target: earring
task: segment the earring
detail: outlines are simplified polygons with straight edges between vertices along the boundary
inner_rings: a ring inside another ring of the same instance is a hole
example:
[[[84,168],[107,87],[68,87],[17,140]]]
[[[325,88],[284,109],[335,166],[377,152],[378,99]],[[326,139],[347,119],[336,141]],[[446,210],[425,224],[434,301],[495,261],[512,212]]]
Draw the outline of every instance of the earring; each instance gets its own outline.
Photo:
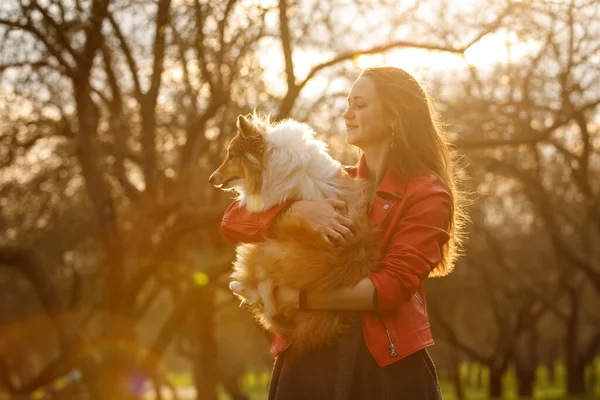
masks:
[[[390,149],[394,150],[395,148],[396,150],[396,145],[395,141],[392,141],[391,145],[390,143]]]
[[[395,135],[396,137],[396,127],[394,126],[392,126],[392,141],[390,145],[390,149],[392,149],[392,150],[396,148]]]

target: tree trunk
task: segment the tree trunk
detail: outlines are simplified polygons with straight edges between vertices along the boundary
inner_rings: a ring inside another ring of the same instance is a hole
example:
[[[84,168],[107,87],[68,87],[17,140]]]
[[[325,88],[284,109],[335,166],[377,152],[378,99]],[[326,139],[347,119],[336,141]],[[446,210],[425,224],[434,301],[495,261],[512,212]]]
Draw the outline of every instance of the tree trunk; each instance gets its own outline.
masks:
[[[207,285],[202,287],[191,289],[197,291],[197,302],[199,313],[198,311],[192,321],[195,325],[195,329],[198,335],[199,351],[194,367],[194,377],[198,400],[218,400],[217,392],[218,374],[217,344],[214,332],[214,287]]]
[[[100,263],[100,279],[106,310],[104,314],[104,340],[111,345],[97,354],[100,362],[96,370],[98,375],[92,378],[91,389],[96,400],[114,400],[135,399],[136,397],[131,390],[131,380],[137,380],[132,356],[127,348],[122,348],[121,343],[135,343],[135,328],[131,327],[132,321],[124,315],[123,302],[124,294],[123,288],[124,276],[123,252],[120,233],[117,224],[117,217],[109,185],[105,178],[101,165],[97,147],[95,143],[99,120],[99,112],[90,95],[91,91],[87,75],[83,74],[79,79],[74,79],[73,84],[78,115],[77,154],[86,185],[86,189],[94,208],[106,257]]]
[[[489,394],[490,398],[494,399],[498,399],[502,397],[502,378],[504,369],[495,368],[491,366],[490,367],[489,390]]]
[[[560,343],[559,341],[551,341],[546,345],[545,349],[541,352],[540,356],[544,356],[543,362],[547,370],[548,384],[554,387],[556,380],[555,362],[559,359]]]
[[[98,111],[90,96],[89,82],[84,81],[74,82],[79,121],[77,154],[85,180],[87,191],[95,210],[106,258],[100,261],[100,279],[105,307],[104,320],[104,339],[111,347],[102,349],[107,351],[97,354],[101,358],[96,370],[98,376],[92,378],[91,389],[96,400],[122,400],[136,398],[129,386],[128,380],[134,368],[127,349],[121,349],[119,343],[135,343],[135,329],[131,327],[131,321],[125,317],[123,303],[124,293],[123,289],[124,275],[121,237],[117,225],[117,218],[109,187],[102,170],[94,141],[98,125]]]
[[[556,381],[556,377],[555,360],[553,360],[547,364],[548,378],[548,384],[552,386],[554,386]]]
[[[590,366],[590,376],[588,388],[588,393],[594,395],[598,384],[598,377],[600,373],[600,363],[596,362],[594,357],[592,360]]]
[[[579,293],[572,289],[568,291],[570,303],[569,306],[570,311],[566,323],[565,350],[567,381],[567,394],[574,396],[581,396],[585,394],[585,364],[579,354],[579,334],[580,328],[579,323],[580,301]]]
[[[536,327],[532,327],[529,331],[525,332],[521,337],[519,343],[514,353],[514,358],[516,365],[516,373],[518,394],[520,398],[531,398],[533,393],[533,388],[536,372],[536,368],[539,362],[537,347],[539,342],[539,336]]]
[[[449,378],[454,385],[455,389],[456,398],[460,400],[464,399],[464,390],[460,376],[460,370],[459,366],[460,364],[460,360],[456,351],[453,348],[450,355],[449,372]]]
[[[531,398],[533,393],[533,386],[535,379],[535,369],[528,365],[521,363],[517,363],[516,373],[517,377],[518,389],[518,394],[519,398]]]
[[[239,376],[228,376],[226,377],[222,377],[221,380],[225,390],[228,394],[232,400],[249,400],[249,397],[243,393],[240,387],[239,382]]]
[[[585,395],[586,391],[585,378],[585,365],[582,363],[567,364],[567,393],[572,396],[581,396]]]
[[[475,384],[477,389],[480,389],[484,387],[483,377],[484,371],[484,369],[480,364],[479,367],[477,371],[476,380]]]
[[[12,382],[10,374],[8,369],[5,364],[4,360],[0,357],[0,389],[3,393],[4,392],[12,393],[14,388]]]

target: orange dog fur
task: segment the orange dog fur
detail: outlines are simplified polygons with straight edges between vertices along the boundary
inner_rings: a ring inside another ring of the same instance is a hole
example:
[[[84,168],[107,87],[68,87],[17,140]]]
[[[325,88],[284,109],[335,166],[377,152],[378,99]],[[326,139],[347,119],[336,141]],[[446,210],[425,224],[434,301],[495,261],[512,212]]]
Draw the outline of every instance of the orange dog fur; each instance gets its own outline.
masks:
[[[299,219],[284,214],[278,217],[275,238],[258,243],[238,245],[230,289],[248,306],[262,326],[292,340],[294,353],[322,347],[330,343],[358,320],[359,313],[350,311],[297,311],[276,306],[273,296],[273,287],[280,285],[296,290],[305,289],[318,293],[355,285],[377,267],[379,258],[375,240],[375,228],[366,214],[369,202],[367,186],[364,180],[350,177],[337,162],[327,154],[325,144],[314,138],[312,130],[307,126],[288,119],[273,126],[266,120],[253,116],[250,120],[240,115],[237,122],[238,132],[228,146],[226,159],[211,176],[210,182],[224,190],[234,190],[239,193],[238,200],[250,212],[260,212],[289,200],[308,200],[313,201],[336,198],[346,202],[346,216],[355,223],[355,231],[351,238],[341,245],[333,247]]]

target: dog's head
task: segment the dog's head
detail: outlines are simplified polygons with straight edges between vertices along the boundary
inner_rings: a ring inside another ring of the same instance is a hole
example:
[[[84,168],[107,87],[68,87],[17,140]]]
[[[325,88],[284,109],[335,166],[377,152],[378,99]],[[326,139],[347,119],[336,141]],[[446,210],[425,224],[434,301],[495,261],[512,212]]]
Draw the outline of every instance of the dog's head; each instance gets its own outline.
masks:
[[[262,199],[260,195],[267,143],[266,138],[266,125],[261,121],[247,118],[241,115],[237,118],[237,134],[228,145],[226,158],[223,162],[212,174],[209,179],[210,183],[224,190],[235,190],[243,196],[247,208],[251,211],[257,211],[262,209]]]

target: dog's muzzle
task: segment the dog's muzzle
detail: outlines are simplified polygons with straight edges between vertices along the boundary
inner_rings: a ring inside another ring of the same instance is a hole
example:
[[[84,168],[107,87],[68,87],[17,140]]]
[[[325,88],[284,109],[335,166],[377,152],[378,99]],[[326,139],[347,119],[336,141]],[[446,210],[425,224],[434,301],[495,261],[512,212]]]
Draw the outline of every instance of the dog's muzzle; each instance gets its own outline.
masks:
[[[209,178],[209,183],[215,186],[218,186],[223,184],[222,179],[218,171],[214,171]]]

